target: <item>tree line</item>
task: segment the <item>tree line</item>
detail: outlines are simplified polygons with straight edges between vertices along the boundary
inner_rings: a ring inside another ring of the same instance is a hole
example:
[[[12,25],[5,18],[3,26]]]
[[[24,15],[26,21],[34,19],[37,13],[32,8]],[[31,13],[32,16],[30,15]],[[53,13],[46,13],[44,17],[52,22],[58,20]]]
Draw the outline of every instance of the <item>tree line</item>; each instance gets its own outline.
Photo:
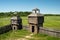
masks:
[[[14,12],[0,12],[0,17],[4,17],[13,16]],[[33,12],[17,12],[17,15],[22,16],[27,16],[31,13]],[[60,16],[60,14],[42,14],[45,16]]]
[[[4,17],[13,16],[14,14],[14,12],[1,12],[0,15],[0,17]],[[32,12],[17,12],[17,15],[22,16],[27,16]]]

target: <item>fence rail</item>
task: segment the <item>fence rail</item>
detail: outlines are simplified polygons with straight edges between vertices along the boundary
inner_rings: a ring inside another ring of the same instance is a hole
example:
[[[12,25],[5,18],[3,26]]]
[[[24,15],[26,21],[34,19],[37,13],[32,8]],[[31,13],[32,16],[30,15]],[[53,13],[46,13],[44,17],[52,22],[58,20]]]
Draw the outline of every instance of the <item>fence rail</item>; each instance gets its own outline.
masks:
[[[0,27],[0,34],[6,33],[7,32],[12,29],[11,26],[12,25],[5,25],[7,26]]]
[[[39,32],[40,33],[47,34],[51,36],[58,37],[60,38],[60,31],[55,30],[46,28],[40,27]]]
[[[39,33],[41,33],[46,34],[51,36],[58,37],[60,38],[60,29],[59,31],[55,30],[42,27],[39,27]],[[0,34],[10,31],[12,29],[11,26],[12,25],[5,25],[7,26],[0,27]],[[23,29],[29,30],[29,27],[27,26],[23,26]]]

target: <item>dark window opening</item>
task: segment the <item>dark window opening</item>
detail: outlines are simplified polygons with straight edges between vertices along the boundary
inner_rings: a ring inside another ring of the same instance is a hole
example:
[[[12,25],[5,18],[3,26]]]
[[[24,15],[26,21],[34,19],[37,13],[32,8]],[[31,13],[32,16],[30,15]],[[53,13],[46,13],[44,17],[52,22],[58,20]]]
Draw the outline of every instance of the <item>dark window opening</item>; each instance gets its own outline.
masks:
[[[34,26],[32,26],[32,32],[34,32]]]
[[[39,33],[39,28],[38,26],[37,32]]]
[[[14,29],[15,31],[15,26]]]

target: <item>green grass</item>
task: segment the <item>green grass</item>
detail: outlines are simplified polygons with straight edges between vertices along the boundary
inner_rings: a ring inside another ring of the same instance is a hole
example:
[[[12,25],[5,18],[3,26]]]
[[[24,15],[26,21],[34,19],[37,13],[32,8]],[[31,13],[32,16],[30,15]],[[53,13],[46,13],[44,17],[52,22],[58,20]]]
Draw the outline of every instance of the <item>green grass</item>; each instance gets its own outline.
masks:
[[[2,18],[1,16],[0,21],[0,27],[6,25],[10,24],[10,17],[4,17]]]
[[[34,38],[28,40],[60,40],[60,38],[54,37],[49,36],[45,34],[37,34],[33,35]]]
[[[12,30],[8,32],[0,35],[0,40],[10,40],[8,39],[12,40],[20,38],[25,38],[23,37],[30,34],[31,33],[26,30],[18,30],[13,32]]]
[[[28,17],[26,15],[25,17],[21,17],[22,19],[22,24],[24,25],[28,25]]]
[[[59,31],[60,27],[60,16],[45,16],[44,19],[44,27],[52,28],[57,30],[58,29]],[[10,24],[10,18],[12,17],[2,17],[4,18],[0,18],[0,26],[4,26],[5,25]],[[28,25],[28,17],[24,16],[20,18],[22,18],[22,24],[24,25]]]
[[[60,16],[45,16],[44,24],[44,28],[45,27],[56,29],[60,29]]]

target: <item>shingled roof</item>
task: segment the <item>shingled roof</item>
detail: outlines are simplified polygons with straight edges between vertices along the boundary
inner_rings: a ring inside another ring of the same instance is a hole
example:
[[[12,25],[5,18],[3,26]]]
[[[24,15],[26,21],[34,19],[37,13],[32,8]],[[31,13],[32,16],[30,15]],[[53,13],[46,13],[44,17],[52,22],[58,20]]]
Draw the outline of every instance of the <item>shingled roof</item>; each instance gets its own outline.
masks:
[[[37,8],[36,8],[31,11],[36,11],[34,12],[39,11],[39,12],[40,13],[33,13],[33,12],[29,15],[27,16],[43,16],[40,12],[40,10]]]

